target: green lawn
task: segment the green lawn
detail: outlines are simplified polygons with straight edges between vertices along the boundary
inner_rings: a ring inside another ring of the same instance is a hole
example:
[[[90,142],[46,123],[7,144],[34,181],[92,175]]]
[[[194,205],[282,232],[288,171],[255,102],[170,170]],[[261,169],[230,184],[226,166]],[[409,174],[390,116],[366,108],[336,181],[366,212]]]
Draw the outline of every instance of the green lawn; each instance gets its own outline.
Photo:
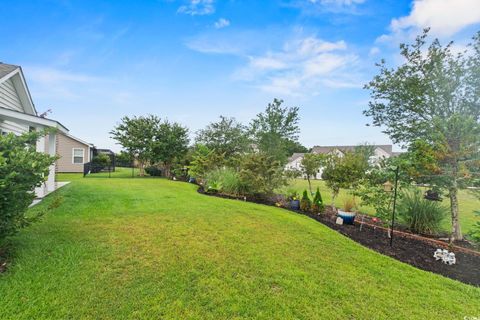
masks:
[[[475,215],[473,211],[480,210],[480,201],[470,192],[462,189],[459,193],[460,219],[461,226],[464,233],[467,233],[475,223],[476,221],[480,221],[480,218]],[[321,180],[312,180],[312,190],[315,191],[318,186],[322,195],[323,199],[327,204],[331,204],[331,191],[325,186],[325,182]],[[301,179],[297,179],[292,182],[288,188],[293,188],[302,193],[304,189],[308,190],[308,184],[307,180]],[[336,206],[340,208],[343,204],[344,200],[350,196],[347,190],[341,190],[340,193],[335,202]],[[365,213],[374,214],[374,209],[366,206],[362,206],[360,201],[360,210]],[[449,216],[447,216],[443,223],[444,230],[449,231],[451,227]],[[447,198],[443,202],[445,206],[449,206],[449,202]]]
[[[60,179],[72,179],[71,183],[56,193],[63,197],[63,204],[39,222],[24,230],[12,239],[15,247],[13,262],[6,273],[0,275],[0,310],[2,319],[324,319],[462,319],[466,316],[480,316],[480,289],[420,270],[369,250],[309,218],[282,209],[238,201],[216,198],[198,194],[194,185],[160,179],[109,179],[83,178],[79,175],[62,175]],[[52,195],[32,210],[38,210],[46,206],[56,195]]]

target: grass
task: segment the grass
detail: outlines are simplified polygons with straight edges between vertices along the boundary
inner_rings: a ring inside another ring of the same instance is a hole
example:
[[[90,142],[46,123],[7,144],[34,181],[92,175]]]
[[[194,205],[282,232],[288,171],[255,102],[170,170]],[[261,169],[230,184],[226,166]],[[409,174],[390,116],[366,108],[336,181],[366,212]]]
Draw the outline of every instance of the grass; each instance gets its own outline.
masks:
[[[476,221],[480,221],[480,218],[476,216],[474,212],[480,210],[480,201],[470,192],[466,190],[460,190],[459,193],[460,221],[462,232],[467,233],[472,227]],[[312,189],[314,192],[318,186],[324,201],[327,204],[331,204],[331,200],[332,198],[330,189],[326,187],[324,180],[311,180],[312,184]],[[301,179],[297,179],[292,182],[288,188],[293,188],[302,193],[304,189],[308,190],[308,184],[307,180]],[[336,207],[342,207],[345,200],[350,196],[347,190],[341,190],[340,193],[335,202]],[[374,214],[375,212],[373,208],[366,206],[362,206],[360,201],[357,197],[357,202],[359,202],[360,211],[369,214]],[[442,223],[444,231],[450,231],[451,227],[450,216],[447,216]],[[447,198],[443,202],[444,206],[449,206],[449,202]]]
[[[60,179],[71,179],[71,183],[50,196],[31,210],[41,210],[58,195],[64,198],[61,206],[51,212],[41,221],[22,231],[12,239],[13,263],[5,274],[0,275],[0,310],[2,319],[400,319],[461,319],[465,316],[479,316],[480,289],[420,270],[369,250],[311,219],[282,209],[238,201],[216,198],[198,194],[194,185],[160,179],[109,179],[83,178],[79,175],[62,175]]]

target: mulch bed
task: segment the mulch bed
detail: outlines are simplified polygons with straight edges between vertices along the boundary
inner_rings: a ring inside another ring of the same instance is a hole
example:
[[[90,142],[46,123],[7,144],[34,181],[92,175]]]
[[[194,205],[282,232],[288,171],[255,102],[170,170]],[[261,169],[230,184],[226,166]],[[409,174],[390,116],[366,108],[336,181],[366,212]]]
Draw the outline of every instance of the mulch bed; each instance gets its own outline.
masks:
[[[390,239],[386,230],[380,226],[377,226],[370,223],[364,224],[360,230],[360,224],[356,218],[356,225],[339,225],[334,222],[336,218],[335,213],[328,209],[325,214],[317,215],[293,210],[286,208],[297,213],[305,215],[320,222],[328,227],[373,250],[423,270],[433,272],[458,281],[476,286],[480,286],[480,253],[472,250],[467,242],[463,242],[455,243],[455,246],[448,248],[448,243],[408,233],[404,230],[401,232],[394,232],[393,247],[390,246]],[[436,261],[432,254],[439,248],[446,249],[455,253],[457,263],[454,265],[446,265],[440,261]],[[269,205],[274,205],[271,200],[258,198],[240,198],[228,195],[205,193],[201,185],[197,192],[204,194],[219,197],[246,201]]]

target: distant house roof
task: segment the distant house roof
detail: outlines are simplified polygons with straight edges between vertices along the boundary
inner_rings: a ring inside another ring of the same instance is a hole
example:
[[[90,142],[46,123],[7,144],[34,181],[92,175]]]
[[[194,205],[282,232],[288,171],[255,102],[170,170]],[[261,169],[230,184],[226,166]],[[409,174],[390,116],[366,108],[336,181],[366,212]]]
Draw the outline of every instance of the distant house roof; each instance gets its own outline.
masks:
[[[115,154],[116,153],[109,149],[101,149],[97,148],[95,149],[97,153],[111,154]]]
[[[348,151],[354,151],[358,146],[359,145],[355,146],[314,146],[312,149],[312,153],[323,154],[327,154],[335,150],[338,150],[343,152]],[[389,154],[392,155],[392,145],[373,145],[373,147],[378,148],[380,148]]]
[[[297,160],[299,158],[300,158],[304,156],[304,153],[295,153],[290,157],[288,158],[288,162],[291,162]]]
[[[11,73],[17,69],[19,68],[19,66],[2,63],[0,61],[0,79]]]

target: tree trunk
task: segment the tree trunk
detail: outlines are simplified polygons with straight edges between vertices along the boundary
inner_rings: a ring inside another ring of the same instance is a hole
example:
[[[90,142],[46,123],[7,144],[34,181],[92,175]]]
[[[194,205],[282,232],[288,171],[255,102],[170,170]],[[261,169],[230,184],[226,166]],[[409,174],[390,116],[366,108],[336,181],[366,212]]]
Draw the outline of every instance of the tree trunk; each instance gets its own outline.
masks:
[[[142,176],[142,178],[145,174],[145,169],[144,171],[145,165],[143,161],[139,161],[139,176]]]
[[[310,193],[311,195],[312,193],[312,189],[311,184],[310,177],[311,176],[307,175],[307,179],[309,187]]]
[[[164,163],[164,173],[165,177],[170,178],[171,176],[171,168],[170,164],[166,163]]]
[[[458,184],[457,180],[458,170],[458,163],[456,157],[452,162],[452,182],[449,189],[450,207],[452,228],[451,241],[456,240],[462,240],[463,238],[459,221],[459,215],[458,196],[457,198],[458,192]]]
[[[333,191],[332,194],[332,206],[335,210],[336,207],[335,206],[335,200],[339,192],[340,191]]]
[[[462,240],[463,238],[461,230],[461,227],[459,223],[459,211],[458,200],[457,196],[458,190],[456,178],[455,177],[453,186],[449,189],[450,204],[452,223],[452,232],[451,239],[454,240]]]

